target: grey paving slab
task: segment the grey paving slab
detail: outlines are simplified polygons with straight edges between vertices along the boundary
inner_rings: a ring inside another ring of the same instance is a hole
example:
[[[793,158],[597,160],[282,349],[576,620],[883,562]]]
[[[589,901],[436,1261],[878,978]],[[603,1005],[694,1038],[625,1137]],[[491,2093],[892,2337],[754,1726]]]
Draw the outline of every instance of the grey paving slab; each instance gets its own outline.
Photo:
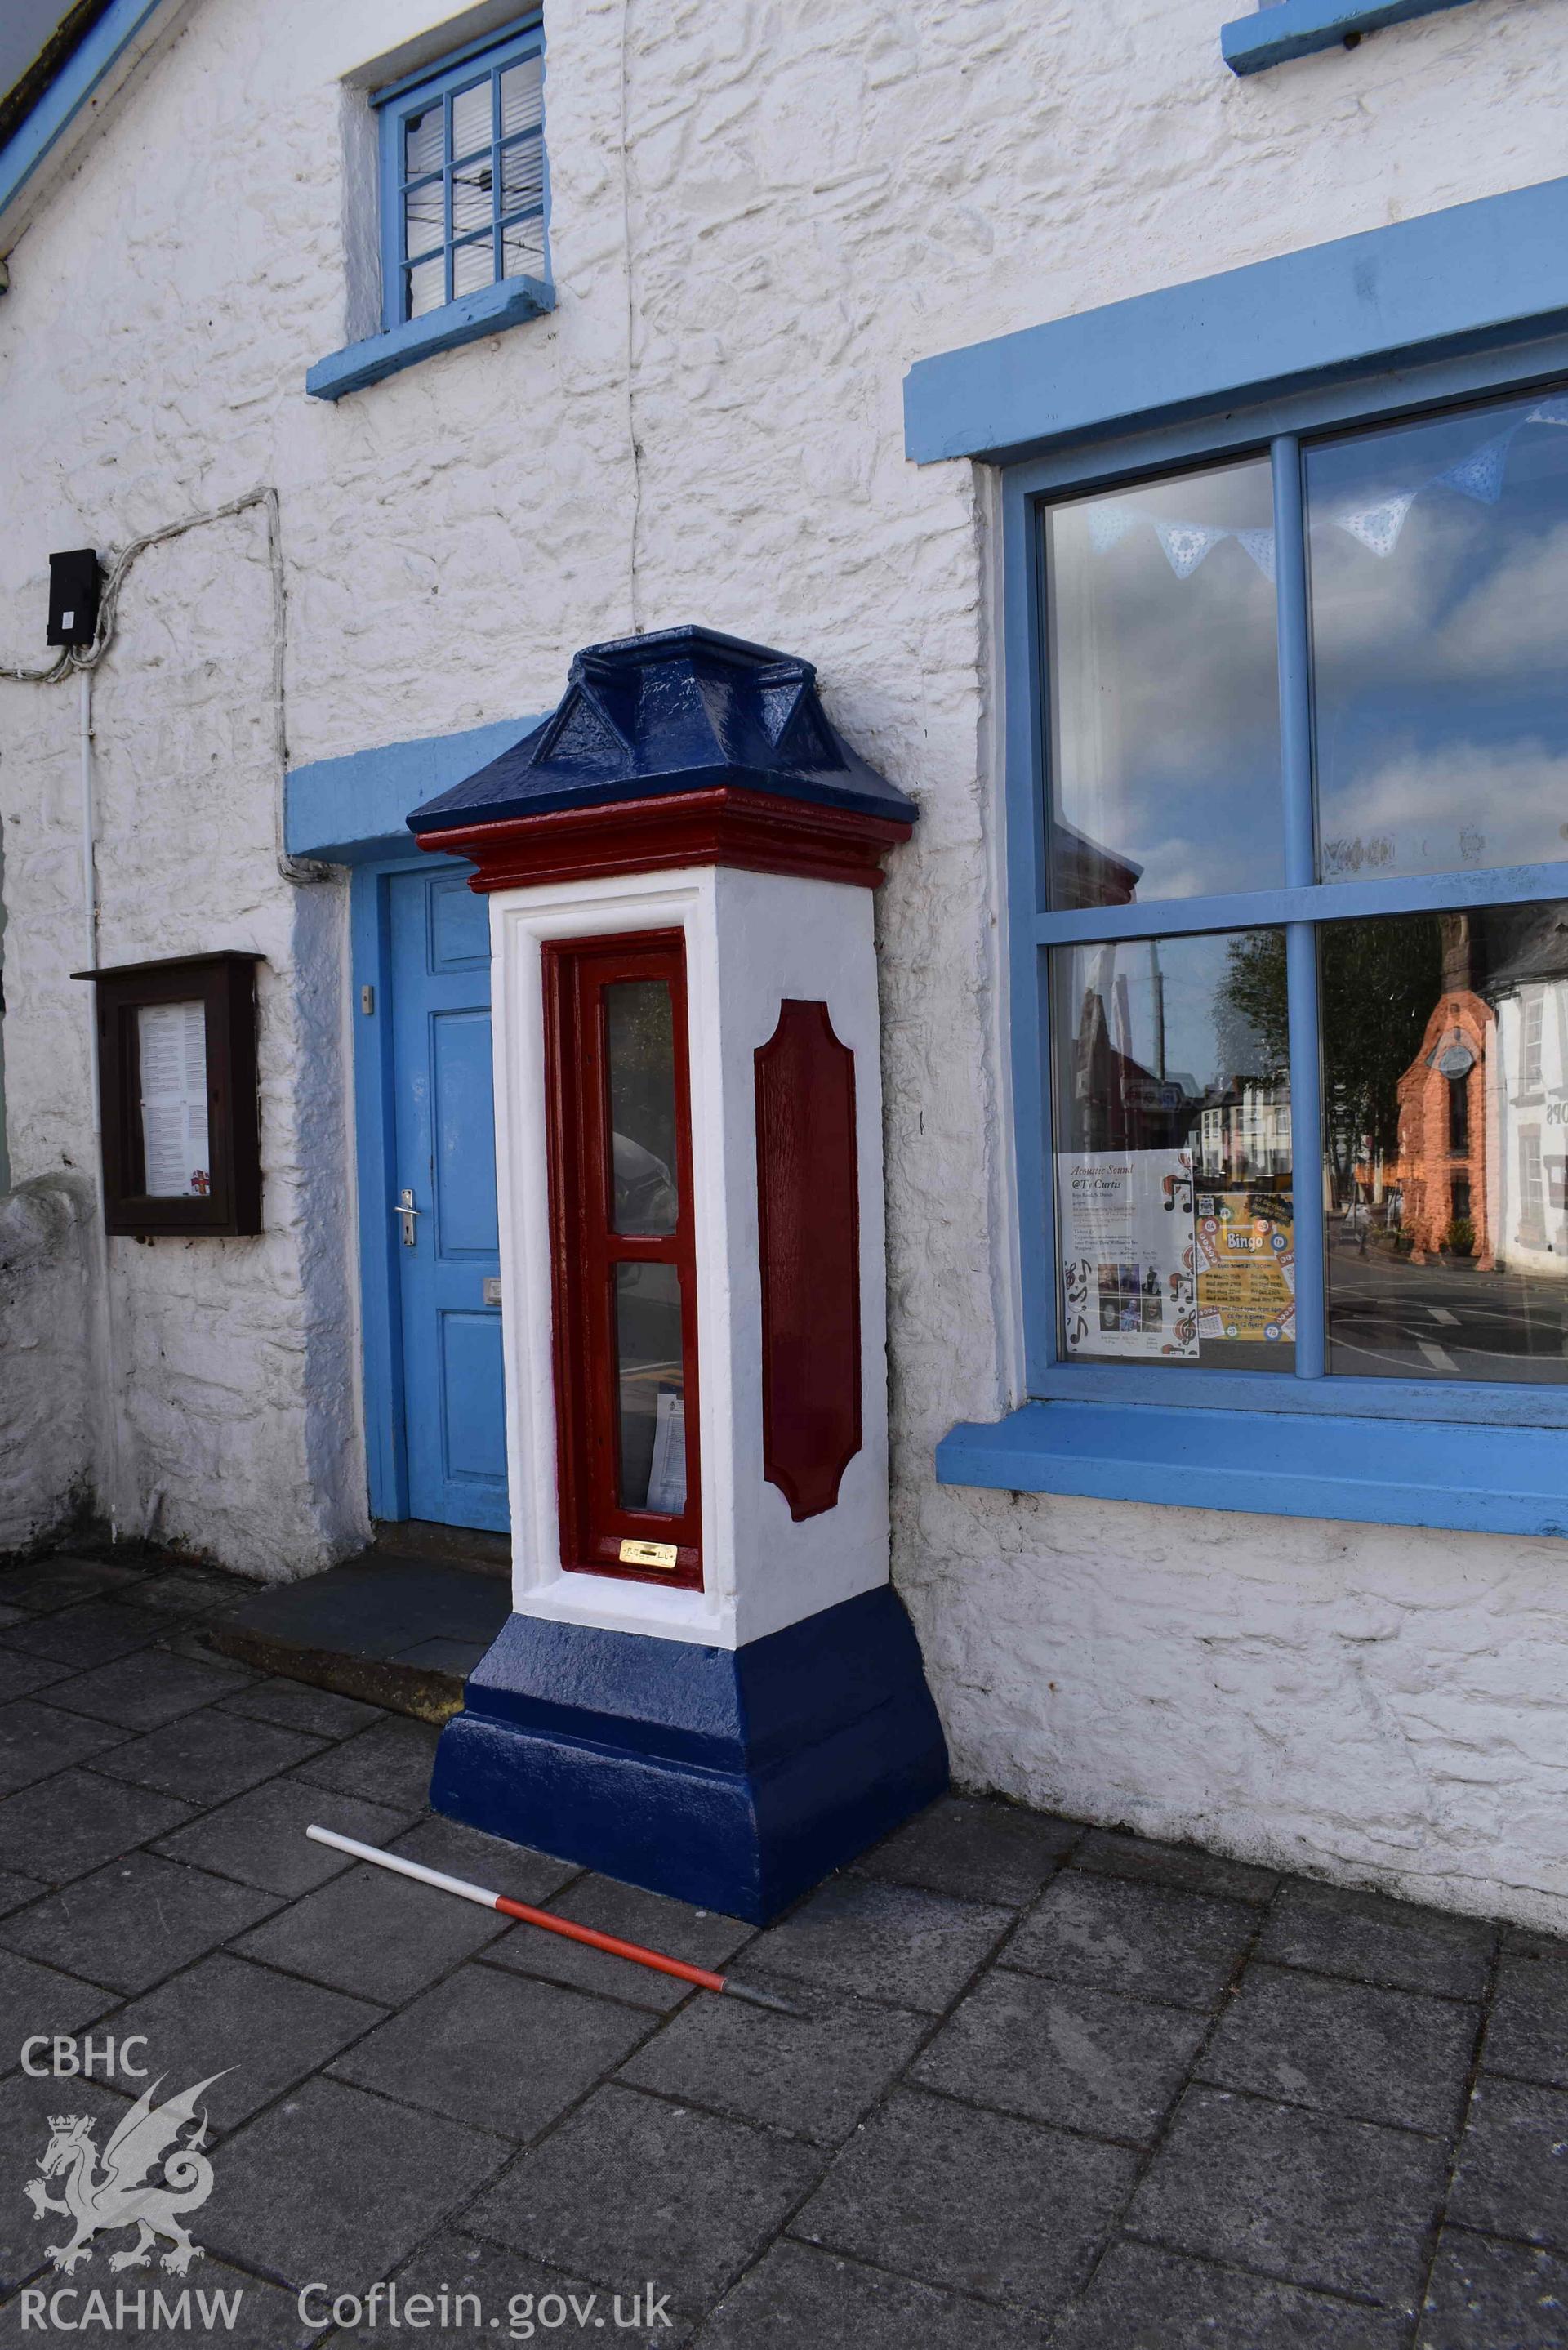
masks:
[[[214,1804],[289,1768],[319,1752],[319,1742],[305,1735],[209,1710],[184,1717],[144,1736],[129,1740],[101,1762],[109,1775],[123,1778],[201,1804]]]
[[[1497,1929],[1489,1924],[1387,1899],[1384,1897],[1293,1880],[1284,1886],[1264,1925],[1258,1953],[1270,1960],[1380,1985],[1470,2000],[1482,1997]]]
[[[1074,1854],[1074,1866],[1094,1872],[1238,1901],[1266,1904],[1281,1882],[1278,1872],[1209,1853],[1196,1846],[1150,1840],[1122,1830],[1091,1829]]]
[[[5,1870],[0,1870],[0,1916],[5,1915],[41,1897],[49,1888],[47,1885],[36,1880]]]
[[[250,1963],[223,1951],[215,1951],[151,1992],[134,2000],[114,2019],[116,2036],[146,2035],[145,2064],[169,2079],[171,2088],[221,2073],[205,2102],[216,2129],[227,2131],[335,2057],[353,2041],[384,2020],[386,2011],[379,2005]]]
[[[467,1965],[420,1997],[332,2065],[334,2076],[521,2141],[530,2140],[621,2064],[654,2024],[650,2016],[550,1982]]]
[[[1084,2298],[1052,2339],[1052,2350],[1406,2350],[1410,2332],[1405,2314],[1357,2304],[1144,2244],[1122,2242],[1112,2246]]]
[[[277,1678],[253,1680],[236,1694],[223,1700],[223,1710],[286,1728],[333,1739],[344,1738],[383,1719],[378,1708],[333,1692]]]
[[[1209,2027],[1202,2017],[1123,1998],[1085,1985],[1044,1980],[998,1967],[968,1994],[911,2070],[913,2081],[976,2104],[1108,2138],[1152,2145]]]
[[[1369,2298],[1394,2307],[1413,2306],[1421,2288],[1431,2227],[1447,2181],[1447,2149],[1440,2141],[1358,2121],[1328,2116],[1201,2086],[1189,2091],[1129,2207],[1127,2224],[1132,2233],[1305,2286]]]
[[[90,1757],[98,1756],[124,1741],[124,1731],[79,1715],[64,1712],[35,1699],[22,1698],[6,1705],[0,1714],[0,1795],[13,1793]]]
[[[175,1628],[175,1619],[151,1612],[130,1609],[103,1599],[93,1599],[50,1615],[41,1616],[12,1627],[5,1636],[8,1645],[20,1651],[63,1663],[81,1671],[153,1643],[161,1634]]]
[[[154,1648],[137,1652],[56,1682],[51,1687],[50,1703],[129,1730],[150,1731],[223,1698],[241,1685],[242,1676],[219,1663],[203,1663]]]
[[[39,2167],[51,2136],[50,2116],[66,2112],[92,2116],[97,2142],[101,2147],[129,2107],[126,2098],[99,2081],[62,2080],[15,2073],[0,2084],[0,2178],[5,2184],[0,2198],[0,2291],[7,2291],[39,2272],[55,2277],[47,2260],[47,2248],[68,2241],[68,2223],[60,2213],[47,2211],[39,2219],[23,2192],[26,2180],[39,2177]],[[47,2331],[34,2331],[34,2342],[47,2341]],[[47,2180],[48,2193],[58,2195],[57,2185]],[[99,2337],[111,2342],[111,2333]]]
[[[159,1852],[292,1898],[314,1888],[354,1865],[343,1856],[308,1838],[306,1830],[314,1822],[368,1843],[380,1845],[409,1820],[407,1813],[307,1786],[291,1777],[272,1780],[203,1814],[157,1843]]]
[[[254,1596],[254,1586],[237,1578],[192,1569],[151,1575],[128,1585],[109,1594],[123,1604],[139,1607],[187,1620],[206,1617],[241,1603],[246,1596]]]
[[[908,2063],[929,2026],[929,2017],[859,2002],[779,1978],[770,1981],[742,1964],[735,1977],[789,1998],[799,2012],[784,2016],[728,1997],[698,1996],[626,2063],[620,2077],[632,2085],[833,2146],[844,2137]]]
[[[1044,2350],[1049,2330],[1044,2321],[1023,2312],[1009,2311],[882,2272],[809,2246],[785,2241],[775,2245],[713,2313],[698,2334],[696,2350]]]
[[[1475,2048],[1478,2018],[1469,2006],[1420,1994],[1380,1989],[1259,1964],[1248,1969],[1236,1999],[1227,2008],[1198,2068],[1202,2079],[1330,2113],[1449,2135],[1458,2125]]]
[[[8,1950],[0,1950],[0,2015],[5,2037],[0,2043],[0,2070],[8,2071],[19,2065],[23,2044],[35,2034],[68,2035],[92,2022],[116,2003],[116,1995],[101,1986],[78,1979],[62,1969],[49,1967]],[[31,2062],[42,2061],[35,2051]]]
[[[1054,1869],[1083,1838],[1083,1825],[1000,1801],[949,1795],[940,1799],[854,1863],[857,1873],[958,1897],[1019,1908],[1033,1899]]]
[[[792,2223],[791,2234],[925,2282],[1050,2314],[1081,2283],[1137,2173],[1137,2158],[1127,2150],[1057,2132],[1009,2116],[973,2110],[936,2096],[906,2090],[896,2093],[837,2156],[824,2182]]]
[[[164,2273],[157,2265],[109,2277],[99,2257],[91,2269],[77,2272],[77,2298],[62,2304],[61,2318],[71,2325],[89,2324],[88,2342],[98,2332],[88,2297],[95,2284],[105,2295],[112,2329],[98,2337],[114,2345],[189,2343],[225,2345],[225,2350],[313,2350],[323,2337],[300,2323],[294,2295],[206,2256],[182,2277]],[[35,2281],[32,2293],[44,2294],[43,2304],[18,2297],[0,2311],[0,2345],[28,2345],[34,2350],[55,2331],[48,2317],[49,2296],[65,2280],[50,2275]],[[111,2251],[128,2247],[132,2240],[129,2234],[101,2240]],[[196,2221],[192,2241],[200,2241],[200,2220]]]
[[[1492,2004],[1482,2044],[1482,2066],[1486,2070],[1568,2089],[1568,1961],[1552,1961],[1504,1954],[1500,1961]]]
[[[281,2278],[296,2290],[318,2279],[337,2292],[359,2293],[407,2259],[446,2217],[472,2196],[507,2155],[504,2142],[427,2112],[420,2114],[339,2082],[316,2078],[244,2126],[224,2145],[213,2195],[204,2209],[207,2241],[214,2250]]]
[[[0,1923],[0,1939],[23,1954],[127,1993],[145,1990],[267,1915],[278,1906],[272,1896],[138,1851],[95,1871]]]
[[[1472,2093],[1448,2216],[1457,2223],[1568,2251],[1568,2092],[1482,2074]]]
[[[301,1765],[296,1774],[310,1783],[400,1807],[421,1810],[426,1805],[439,1731],[431,1726],[405,1717],[383,1716],[379,1721]]]
[[[163,1794],[84,1771],[66,1770],[0,1801],[0,1864],[60,1885],[182,1824],[192,1816],[192,1806]]]
[[[680,2306],[709,2304],[768,2243],[819,2171],[823,2158],[815,2148],[615,2085],[598,2090],[537,2147],[520,2156],[499,2181],[464,2213],[464,2228],[612,2288],[650,2280]],[[722,2192],[703,2191],[719,2180]]]
[[[143,1579],[138,1572],[108,1563],[99,1563],[57,1555],[0,1575],[0,1601],[26,1611],[43,1612],[57,1610],[132,1587]]]
[[[398,2324],[384,2307],[374,2323],[319,2337],[326,2350],[341,2350],[351,2342],[358,2350],[409,2350],[412,2314],[432,2324],[428,2339],[439,2344],[498,2333],[502,2341],[581,2342],[586,2335],[602,2334],[618,2350],[680,2350],[691,2338],[692,2319],[659,2293],[649,2294],[640,2281],[619,2293],[540,2263],[504,2245],[482,2241],[454,2229],[444,2229],[396,2274]],[[422,2294],[434,2305],[432,2314],[410,2309],[414,2297]],[[499,2314],[498,2329],[488,2324]]]
[[[749,1965],[912,2009],[940,2012],[950,2004],[1013,1922],[1013,1912],[996,1905],[962,1901],[908,1886],[887,1884],[847,1873],[833,1879],[750,1947]]]
[[[1568,1939],[1540,1930],[1504,1923],[1500,1929],[1501,1948],[1511,1955],[1554,1960],[1568,1961]]]
[[[584,1874],[578,1865],[488,1835],[433,1814],[427,1814],[414,1827],[402,1829],[390,1839],[391,1847],[400,1856],[538,1907]]]
[[[0,1703],[8,1704],[15,1700],[56,1684],[69,1676],[69,1667],[52,1660],[24,1654],[0,1647]]]
[[[590,1874],[577,1877],[561,1895],[541,1905],[578,1922],[716,1971],[752,1938],[753,1929],[742,1922]],[[663,2013],[691,1995],[685,1982],[521,1923],[501,1942],[485,1952],[486,1960]]]
[[[1568,2350],[1568,2260],[1552,2252],[1449,2228],[1440,2240],[1416,2339],[1417,2350]]]
[[[1022,1970],[1177,2006],[1210,2011],[1220,2002],[1256,1928],[1256,1913],[1243,1905],[1150,1885],[1068,1871],[1055,1877],[1006,1946],[1006,1964]]]
[[[306,1895],[236,1944],[241,1954],[388,2005],[399,2005],[454,1968],[505,1929],[496,1914],[363,1864]]]

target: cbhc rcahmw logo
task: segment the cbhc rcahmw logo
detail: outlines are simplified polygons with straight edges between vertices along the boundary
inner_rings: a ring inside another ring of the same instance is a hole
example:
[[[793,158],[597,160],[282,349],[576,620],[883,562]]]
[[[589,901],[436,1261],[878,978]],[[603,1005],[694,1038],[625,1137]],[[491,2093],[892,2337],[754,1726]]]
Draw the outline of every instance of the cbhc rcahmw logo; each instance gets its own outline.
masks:
[[[145,2036],[83,2038],[34,2034],[21,2045],[20,2064],[29,2076],[84,2081],[121,2075],[147,2084],[119,2117],[104,2122],[109,2136],[98,2144],[99,2116],[65,2111],[48,2116],[48,2134],[34,2176],[23,2187],[37,2221],[47,2225],[56,2214],[65,2223],[42,2248],[54,2270],[68,2276],[93,2260],[97,2236],[134,2229],[134,2240],[107,2256],[110,2272],[158,2266],[181,2277],[205,2254],[186,2224],[212,2193],[214,2174],[206,2150],[209,2120],[202,2100],[223,2071],[157,2103],[164,2076],[149,2079]],[[145,2294],[116,2294],[89,2293],[82,2309],[77,2291],[33,2287],[19,2295],[23,2325],[78,2331],[89,2324],[146,2324]],[[190,2293],[171,2296],[155,2293],[151,2323],[179,2328],[191,2325]],[[201,2296],[202,2324],[233,2326],[242,2293]]]

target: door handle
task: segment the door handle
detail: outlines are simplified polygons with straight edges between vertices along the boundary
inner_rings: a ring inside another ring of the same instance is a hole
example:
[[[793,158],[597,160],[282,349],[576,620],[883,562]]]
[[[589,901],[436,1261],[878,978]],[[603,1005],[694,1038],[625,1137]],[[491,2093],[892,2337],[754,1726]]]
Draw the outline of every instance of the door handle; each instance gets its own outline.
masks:
[[[391,1212],[401,1220],[401,1238],[403,1246],[410,1248],[417,1246],[415,1221],[421,1211],[414,1205],[414,1192],[409,1189],[404,1189]]]

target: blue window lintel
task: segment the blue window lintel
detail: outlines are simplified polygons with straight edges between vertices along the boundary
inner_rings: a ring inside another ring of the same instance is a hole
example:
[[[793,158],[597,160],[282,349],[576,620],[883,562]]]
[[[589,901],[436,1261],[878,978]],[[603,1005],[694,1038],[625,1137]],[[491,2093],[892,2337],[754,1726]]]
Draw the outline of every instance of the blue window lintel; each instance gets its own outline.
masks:
[[[1467,0],[1276,0],[1221,26],[1221,50],[1226,64],[1237,74],[1244,76],[1334,47],[1397,23],[1465,4]]]
[[[1441,1424],[1250,1410],[1210,1410],[1121,1403],[1030,1402],[996,1424],[959,1423],[937,1446],[938,1481],[944,1483],[1309,1518],[1542,1536],[1568,1534],[1568,1430],[1490,1424],[1461,1431]]]
[[[316,363],[307,372],[305,388],[311,396],[334,401],[442,350],[453,348],[550,312],[556,305],[555,288],[538,278],[520,277],[503,280],[377,335],[348,346]]]

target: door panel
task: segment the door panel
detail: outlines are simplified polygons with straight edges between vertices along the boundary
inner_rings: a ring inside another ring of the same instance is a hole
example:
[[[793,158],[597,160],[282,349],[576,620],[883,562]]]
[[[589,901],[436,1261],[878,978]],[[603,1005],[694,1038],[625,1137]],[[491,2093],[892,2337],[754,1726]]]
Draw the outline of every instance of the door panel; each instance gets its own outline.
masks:
[[[459,874],[394,874],[388,879],[392,1013],[394,1163],[385,1211],[389,1219],[405,1190],[414,1195],[414,1245],[394,1247],[400,1303],[410,1515],[497,1532],[508,1527],[501,1310],[484,1303],[484,1279],[499,1273],[492,1073],[487,908]]]

